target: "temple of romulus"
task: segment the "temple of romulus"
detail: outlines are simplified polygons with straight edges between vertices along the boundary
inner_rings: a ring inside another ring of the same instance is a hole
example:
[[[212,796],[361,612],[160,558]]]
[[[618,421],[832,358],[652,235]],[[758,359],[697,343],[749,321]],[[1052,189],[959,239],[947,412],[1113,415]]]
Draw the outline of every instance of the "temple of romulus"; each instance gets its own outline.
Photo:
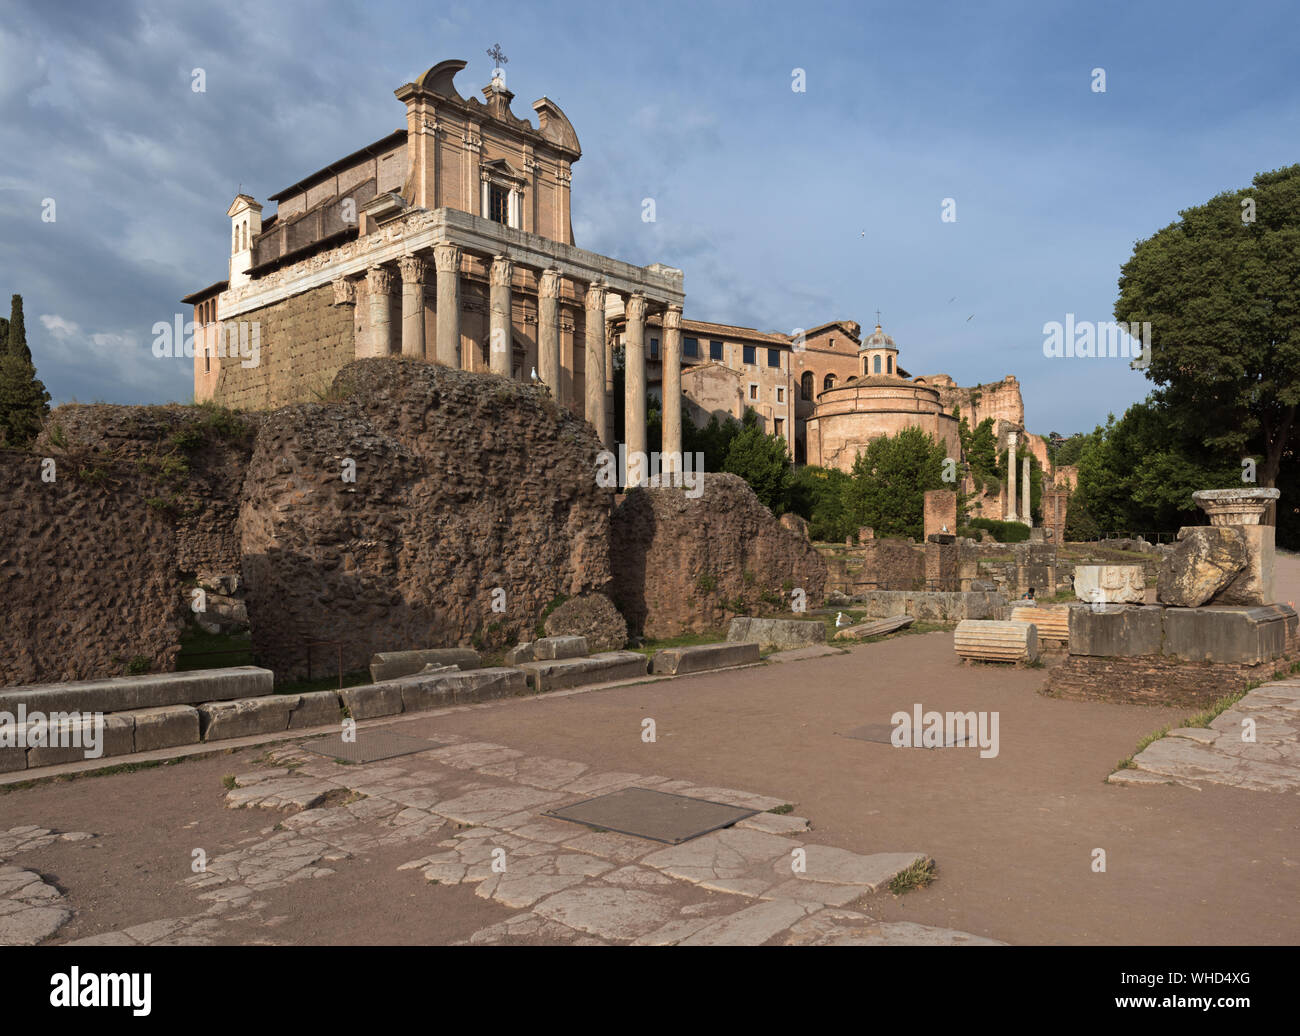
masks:
[[[545,383],[559,403],[585,415],[608,444],[620,438],[630,451],[645,449],[646,407],[645,319],[654,314],[665,327],[665,350],[679,349],[684,274],[663,264],[636,266],[574,246],[570,214],[571,168],[582,155],[577,135],[561,109],[545,96],[532,105],[538,125],[515,116],[501,70],[482,91],[484,101],[460,96],[453,81],[466,62],[449,59],[394,92],[406,107],[406,126],[271,195],[278,211],[264,220],[257,200],[241,193],[231,205],[229,277],[185,298],[196,316],[195,397],[239,408],[267,408],[321,397],[339,369],[351,359],[398,354],[459,368]],[[606,308],[626,319],[627,427],[619,438],[612,426],[610,343],[606,334]],[[257,365],[246,363],[227,343],[252,328],[259,340]],[[680,443],[666,442],[665,453],[680,452]]]

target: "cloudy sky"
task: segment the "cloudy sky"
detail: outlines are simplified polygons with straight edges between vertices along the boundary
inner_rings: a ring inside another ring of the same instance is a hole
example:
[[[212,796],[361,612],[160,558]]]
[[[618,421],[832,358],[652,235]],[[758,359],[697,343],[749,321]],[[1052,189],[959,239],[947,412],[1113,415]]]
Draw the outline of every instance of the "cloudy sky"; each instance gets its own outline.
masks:
[[[1045,358],[1044,323],[1111,319],[1119,270],[1135,243],[1220,191],[1246,186],[1255,172],[1300,162],[1300,12],[1293,2],[1184,2],[710,3],[338,3],[5,0],[0,26],[0,298],[21,292],[37,368],[56,401],[161,402],[192,397],[190,364],[151,356],[152,324],[184,311],[180,297],[225,277],[229,223],[224,212],[238,190],[265,197],[405,123],[394,89],[447,57],[470,62],[456,83],[467,97],[491,78],[487,47],[500,42],[518,116],[546,94],[570,116],[585,151],[573,174],[574,229],[579,246],[639,264],[661,261],[685,270],[688,317],[788,331],[841,317],[873,325],[877,308],[911,374],[947,372],[966,385],[1018,375],[1032,432],[1085,430],[1145,395],[1149,384],[1122,359]],[[656,222],[642,222],[642,199],[656,199]],[[955,223],[941,219],[945,198],[955,202]],[[1105,92],[1094,91],[1095,69],[1105,69]],[[206,90],[191,89],[201,67]]]

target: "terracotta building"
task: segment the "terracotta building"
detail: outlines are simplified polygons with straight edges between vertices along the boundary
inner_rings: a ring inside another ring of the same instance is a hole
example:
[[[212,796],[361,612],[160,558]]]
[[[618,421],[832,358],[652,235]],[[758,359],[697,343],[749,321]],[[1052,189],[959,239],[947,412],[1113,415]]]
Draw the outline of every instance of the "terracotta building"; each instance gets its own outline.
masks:
[[[613,443],[607,309],[625,322],[628,358],[626,442],[630,451],[645,449],[646,318],[658,318],[665,351],[682,348],[678,324],[684,299],[682,271],[657,263],[642,268],[576,247],[571,227],[571,170],[582,154],[576,132],[557,104],[544,96],[533,104],[537,125],[512,113],[511,94],[499,69],[478,99],[461,97],[453,82],[465,61],[444,61],[394,92],[406,108],[406,125],[271,195],[277,211],[264,219],[262,204],[242,193],[227,210],[231,228],[228,278],[186,297],[203,329],[196,337],[195,398],[243,408],[264,408],[317,398],[344,364],[355,358],[394,354],[546,384],[560,403],[584,415]],[[256,363],[232,345],[257,336]]]

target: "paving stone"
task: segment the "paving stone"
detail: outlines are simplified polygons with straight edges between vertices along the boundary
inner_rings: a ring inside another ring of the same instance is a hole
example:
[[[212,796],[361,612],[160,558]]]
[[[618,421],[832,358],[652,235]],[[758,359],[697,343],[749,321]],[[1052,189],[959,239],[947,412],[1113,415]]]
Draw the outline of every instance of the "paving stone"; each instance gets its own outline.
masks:
[[[431,762],[462,769],[472,769],[510,759],[520,759],[525,753],[502,746],[485,742],[468,742],[437,749],[422,754],[423,758]]]
[[[472,792],[437,804],[432,807],[433,811],[449,820],[464,824],[488,824],[497,819],[525,809],[533,809],[556,801],[558,797],[554,792],[526,787],[504,787]]]
[[[605,858],[620,863],[627,863],[639,859],[654,850],[656,844],[647,840],[615,832],[592,832],[580,833],[585,830],[577,825],[569,824],[571,836],[563,841],[563,845],[567,848]]]
[[[737,822],[736,827],[755,830],[778,835],[789,835],[805,833],[810,829],[810,822],[805,818],[787,814],[783,815],[766,812],[762,812]]]
[[[774,875],[779,878],[793,877],[801,881],[860,886],[867,891],[877,891],[886,886],[894,876],[917,863],[926,861],[928,857],[922,853],[885,853],[862,855],[835,847],[819,845],[805,845],[805,871],[793,874],[788,866],[779,861],[773,868]]]
[[[724,829],[654,852],[642,859],[642,865],[653,867],[680,879],[693,882],[715,890],[756,896],[776,883],[771,873],[773,866],[789,865],[792,851],[799,844],[781,836],[744,829]]]
[[[603,939],[630,941],[663,927],[677,913],[673,899],[664,894],[594,885],[588,885],[565,890],[548,897],[532,908],[538,915]]]
[[[1205,728],[1185,728],[1170,730],[1167,736],[1174,737],[1181,737],[1204,744],[1212,744],[1219,736],[1219,732]]]
[[[682,941],[678,945],[760,945],[803,918],[807,912],[804,906],[791,900],[774,900],[759,903],[711,922]]]
[[[871,946],[886,945],[1001,946],[1005,943],[955,930],[921,925],[911,922],[879,922],[864,914],[849,910],[827,909],[810,915],[792,925],[784,941],[784,945],[854,945]]]

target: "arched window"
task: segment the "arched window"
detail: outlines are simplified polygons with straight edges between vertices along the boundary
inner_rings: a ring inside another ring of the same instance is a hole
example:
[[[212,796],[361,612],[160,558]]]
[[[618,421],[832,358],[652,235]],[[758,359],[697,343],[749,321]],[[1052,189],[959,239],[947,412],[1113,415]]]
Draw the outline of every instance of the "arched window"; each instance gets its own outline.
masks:
[[[878,354],[873,357],[873,374],[881,374],[881,356]]]
[[[836,381],[834,374],[826,374],[823,385],[823,391],[827,391],[835,387]]]
[[[892,374],[894,373],[894,369],[892,356],[887,356],[887,373]]]
[[[243,246],[246,250],[249,246],[248,226],[246,222],[243,227]]]
[[[815,389],[815,379],[812,371],[805,371],[801,377],[801,395],[804,400],[812,401]]]
[[[238,225],[232,225],[232,232],[233,236],[232,245],[232,253],[239,251],[239,229]]]

